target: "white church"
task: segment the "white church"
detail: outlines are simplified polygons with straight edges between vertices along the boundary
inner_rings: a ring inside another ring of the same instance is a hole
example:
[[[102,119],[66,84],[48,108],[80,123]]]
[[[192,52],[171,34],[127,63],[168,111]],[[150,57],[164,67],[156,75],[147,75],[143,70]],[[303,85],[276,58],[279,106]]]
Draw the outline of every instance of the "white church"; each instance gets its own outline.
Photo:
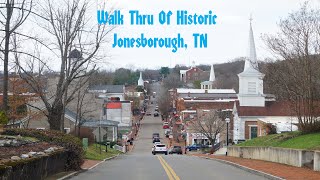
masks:
[[[219,96],[219,99],[201,99],[193,96],[192,93],[210,93],[227,92],[231,93],[233,89],[215,89],[215,78],[213,65],[211,65],[210,79],[201,83],[201,89],[196,90],[194,89],[177,89],[178,98],[183,101],[183,105],[186,109],[182,111],[181,115],[185,112],[191,113],[197,109],[219,109],[230,112],[231,116],[230,115],[231,123],[230,121],[229,137],[231,137],[232,141],[236,143],[240,141],[266,135],[268,133],[265,125],[267,124],[275,126],[277,130],[277,133],[297,130],[297,125],[298,121],[296,117],[294,117],[290,107],[290,102],[286,101],[277,101],[274,96],[269,94],[264,94],[263,89],[263,82],[264,74],[259,71],[253,32],[251,23],[250,21],[249,36],[248,56],[245,61],[243,72],[238,74],[239,80],[239,94],[235,93],[236,97],[230,98],[231,96],[226,94],[223,96]],[[185,97],[187,93],[190,97]]]

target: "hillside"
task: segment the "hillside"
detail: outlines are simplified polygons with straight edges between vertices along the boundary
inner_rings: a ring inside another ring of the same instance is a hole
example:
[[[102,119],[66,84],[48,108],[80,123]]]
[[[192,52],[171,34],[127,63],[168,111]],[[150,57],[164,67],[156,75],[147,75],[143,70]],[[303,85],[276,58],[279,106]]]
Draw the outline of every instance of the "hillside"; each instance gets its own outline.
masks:
[[[250,140],[247,141],[237,145],[235,146],[253,146],[272,147],[277,147],[288,148],[297,149],[316,150],[320,150],[320,133],[306,134],[302,134],[298,132],[288,132],[290,133],[286,133],[276,134],[260,137]]]

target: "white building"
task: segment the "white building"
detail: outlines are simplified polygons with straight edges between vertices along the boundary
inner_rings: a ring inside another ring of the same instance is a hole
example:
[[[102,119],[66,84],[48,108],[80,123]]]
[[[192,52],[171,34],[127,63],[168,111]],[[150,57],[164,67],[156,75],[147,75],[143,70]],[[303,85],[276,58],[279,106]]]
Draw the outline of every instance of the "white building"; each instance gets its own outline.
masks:
[[[181,110],[182,119],[192,120],[194,115],[194,111],[198,109],[217,109],[228,112],[231,120],[229,128],[229,137],[235,142],[242,140],[251,139],[256,137],[266,135],[268,130],[269,125],[276,127],[277,133],[297,130],[297,125],[298,121],[291,107],[291,102],[282,100],[276,100],[275,95],[264,94],[263,87],[263,82],[264,74],[260,72],[259,73],[254,38],[251,22],[250,21],[249,34],[249,39],[248,58],[246,59],[243,71],[238,75],[239,79],[239,92],[237,95],[234,90],[210,89],[210,87],[202,87],[202,89],[177,89],[177,93],[176,97],[177,101],[177,108]]]
[[[118,128],[127,127],[131,127],[132,125],[132,118],[131,102],[129,101],[120,101],[108,102],[106,101],[103,108],[103,114],[102,119],[106,120],[110,120],[114,121],[119,122],[118,126],[120,127]]]
[[[259,106],[264,107],[265,105],[265,96],[263,93],[263,80],[264,74],[260,73],[258,69],[258,65],[257,61],[255,45],[252,27],[251,23],[250,21],[249,40],[249,52],[248,56],[245,61],[245,64],[244,69],[242,73],[238,74],[239,80],[239,92],[238,96],[240,103],[241,106]]]
[[[116,98],[121,101],[125,100],[125,86],[123,85],[96,85],[91,87],[90,87],[88,91],[90,93],[96,94],[97,99],[98,98],[107,99]]]
[[[238,101],[234,101],[232,115],[233,113],[233,141],[237,142],[238,140],[251,139],[256,137],[265,135],[265,129],[261,124],[271,124],[277,127],[277,131],[278,133],[286,131],[293,131],[297,130],[298,119],[294,117],[294,114],[291,110],[289,101],[277,101],[273,95],[268,95],[263,93],[263,82],[264,74],[258,71],[258,66],[252,26],[250,21],[249,38],[249,52],[247,60],[246,58],[244,69],[242,73],[238,74],[239,78],[239,88]]]

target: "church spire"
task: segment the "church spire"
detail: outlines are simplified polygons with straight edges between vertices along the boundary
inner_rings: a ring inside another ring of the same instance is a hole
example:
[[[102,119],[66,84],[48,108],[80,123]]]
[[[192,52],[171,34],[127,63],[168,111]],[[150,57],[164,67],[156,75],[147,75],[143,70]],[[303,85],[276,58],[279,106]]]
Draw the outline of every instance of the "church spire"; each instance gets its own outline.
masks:
[[[144,86],[144,82],[142,78],[142,72],[140,72],[140,76],[138,82],[138,86]]]
[[[211,65],[210,76],[209,81],[212,82],[216,81],[215,80],[215,74],[213,64]]]
[[[257,72],[258,70],[257,71],[258,66],[257,61],[256,50],[255,45],[253,32],[252,27],[252,17],[250,17],[250,25],[249,34],[248,51],[248,56],[245,61],[244,71],[242,72]]]

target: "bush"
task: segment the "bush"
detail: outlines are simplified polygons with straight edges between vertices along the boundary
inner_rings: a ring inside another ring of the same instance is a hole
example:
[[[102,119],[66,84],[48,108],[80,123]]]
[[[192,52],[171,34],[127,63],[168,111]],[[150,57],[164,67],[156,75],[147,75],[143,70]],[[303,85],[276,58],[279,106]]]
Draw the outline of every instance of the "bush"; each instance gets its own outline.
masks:
[[[67,162],[65,166],[66,170],[78,170],[80,169],[83,162],[84,154],[83,148],[82,147],[82,143],[80,139],[72,135],[63,133],[58,131],[48,130],[23,129],[6,129],[4,133],[4,134],[9,135],[19,135],[23,136],[34,137],[41,141],[43,141],[55,144],[63,147],[67,150],[68,154],[68,157]]]
[[[8,122],[8,118],[5,113],[4,111],[0,111],[0,125],[6,125]]]

